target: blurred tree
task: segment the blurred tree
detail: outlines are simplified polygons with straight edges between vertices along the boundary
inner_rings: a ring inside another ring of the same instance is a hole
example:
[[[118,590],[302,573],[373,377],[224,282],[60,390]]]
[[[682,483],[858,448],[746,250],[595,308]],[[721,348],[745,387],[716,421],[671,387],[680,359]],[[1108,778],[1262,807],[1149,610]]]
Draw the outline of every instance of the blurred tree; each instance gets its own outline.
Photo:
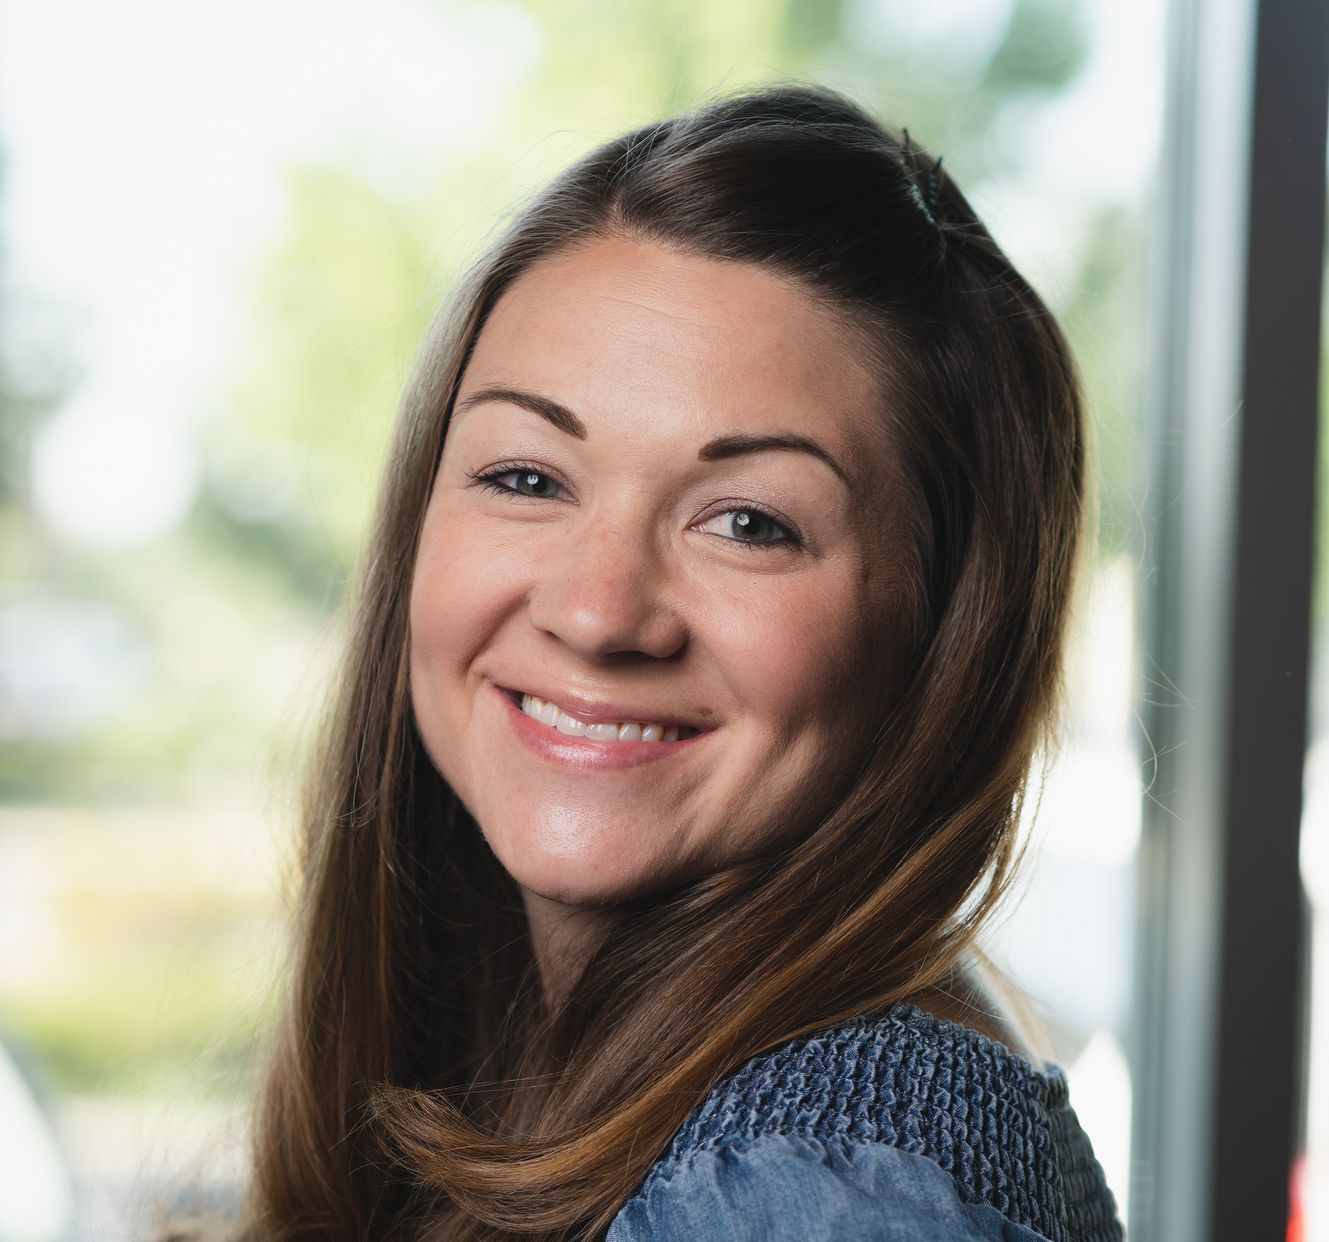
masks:
[[[438,243],[423,204],[391,199],[360,176],[328,166],[290,169],[285,179],[291,227],[255,273],[255,302],[247,323],[247,359],[229,398],[208,420],[205,432],[205,485],[189,529],[216,554],[279,568],[289,591],[320,613],[334,603],[353,557],[373,492],[396,401],[428,319],[428,297]]]
[[[77,359],[78,318],[71,308],[36,297],[15,287],[9,280],[0,253],[0,562],[11,579],[35,577],[49,572],[49,542],[40,531],[31,484],[32,450],[37,431],[77,387],[81,374]]]

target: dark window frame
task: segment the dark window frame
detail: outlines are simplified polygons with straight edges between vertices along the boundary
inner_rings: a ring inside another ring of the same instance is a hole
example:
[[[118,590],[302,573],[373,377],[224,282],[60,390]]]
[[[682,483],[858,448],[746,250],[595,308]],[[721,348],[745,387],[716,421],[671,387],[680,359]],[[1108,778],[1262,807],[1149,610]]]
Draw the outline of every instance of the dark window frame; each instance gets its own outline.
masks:
[[[1287,1230],[1289,1172],[1300,1145],[1304,1073],[1306,905],[1298,864],[1307,722],[1329,78],[1329,5],[1322,0],[1175,0],[1170,16],[1167,103],[1155,215],[1152,296],[1154,330],[1147,418],[1149,465],[1139,697],[1147,785],[1141,841],[1136,1005],[1130,1052],[1134,1085],[1130,1230],[1132,1242],[1281,1240]]]

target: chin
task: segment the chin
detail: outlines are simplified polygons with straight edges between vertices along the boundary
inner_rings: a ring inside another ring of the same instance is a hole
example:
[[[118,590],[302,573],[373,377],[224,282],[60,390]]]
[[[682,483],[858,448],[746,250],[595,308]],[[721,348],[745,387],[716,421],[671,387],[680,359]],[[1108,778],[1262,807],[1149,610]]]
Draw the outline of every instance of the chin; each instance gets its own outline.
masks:
[[[583,817],[573,826],[552,822],[514,826],[499,823],[483,832],[500,864],[525,892],[568,907],[600,908],[626,903],[653,893],[685,879],[676,867],[664,868],[660,859],[642,856],[640,835],[624,841],[621,826],[602,834]]]

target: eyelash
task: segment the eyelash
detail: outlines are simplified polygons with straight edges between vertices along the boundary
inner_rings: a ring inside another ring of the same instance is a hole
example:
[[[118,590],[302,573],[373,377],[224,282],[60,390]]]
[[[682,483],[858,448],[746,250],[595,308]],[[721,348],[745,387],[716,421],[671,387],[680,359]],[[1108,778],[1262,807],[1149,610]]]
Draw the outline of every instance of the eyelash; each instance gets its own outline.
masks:
[[[730,543],[751,551],[768,551],[778,549],[799,550],[805,545],[803,539],[790,524],[765,507],[749,502],[745,502],[730,509],[722,509],[712,516],[742,512],[755,514],[774,524],[783,533],[776,539],[760,541],[743,540],[720,536]],[[510,475],[525,473],[539,476],[560,486],[565,486],[546,470],[529,463],[509,462],[485,471],[467,472],[475,483],[489,491],[508,498],[517,497],[538,500],[551,498],[530,495],[501,484],[499,480]]]
[[[488,471],[468,472],[469,476],[473,481],[487,490],[508,497],[516,496],[531,499],[547,499],[547,497],[534,497],[498,483],[498,479],[515,474],[532,474],[550,480],[562,488],[563,484],[547,471],[527,463],[505,463]]]

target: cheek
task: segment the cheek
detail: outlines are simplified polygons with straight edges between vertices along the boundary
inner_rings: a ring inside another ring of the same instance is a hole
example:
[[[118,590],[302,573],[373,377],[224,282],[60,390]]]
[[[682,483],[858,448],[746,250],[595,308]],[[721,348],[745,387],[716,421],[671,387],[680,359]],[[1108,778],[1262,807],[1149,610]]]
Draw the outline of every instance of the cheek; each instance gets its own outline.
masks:
[[[877,640],[879,621],[864,594],[859,573],[846,565],[843,573],[808,575],[805,580],[784,579],[775,590],[717,617],[714,631],[731,684],[742,698],[766,723],[773,739],[812,731],[828,737],[861,728],[864,711],[879,697],[880,667],[874,655],[883,643]]]
[[[464,512],[442,505],[428,512],[412,580],[410,614],[413,677],[418,663],[422,671],[461,667],[480,648],[526,591],[527,568],[520,557],[472,528],[477,524]]]
[[[426,748],[438,768],[464,799],[469,786],[471,715],[480,678],[472,669],[525,599],[530,566],[523,558],[475,530],[475,520],[464,511],[441,505],[428,512],[413,575],[409,613],[410,635],[410,693],[415,719]]]

